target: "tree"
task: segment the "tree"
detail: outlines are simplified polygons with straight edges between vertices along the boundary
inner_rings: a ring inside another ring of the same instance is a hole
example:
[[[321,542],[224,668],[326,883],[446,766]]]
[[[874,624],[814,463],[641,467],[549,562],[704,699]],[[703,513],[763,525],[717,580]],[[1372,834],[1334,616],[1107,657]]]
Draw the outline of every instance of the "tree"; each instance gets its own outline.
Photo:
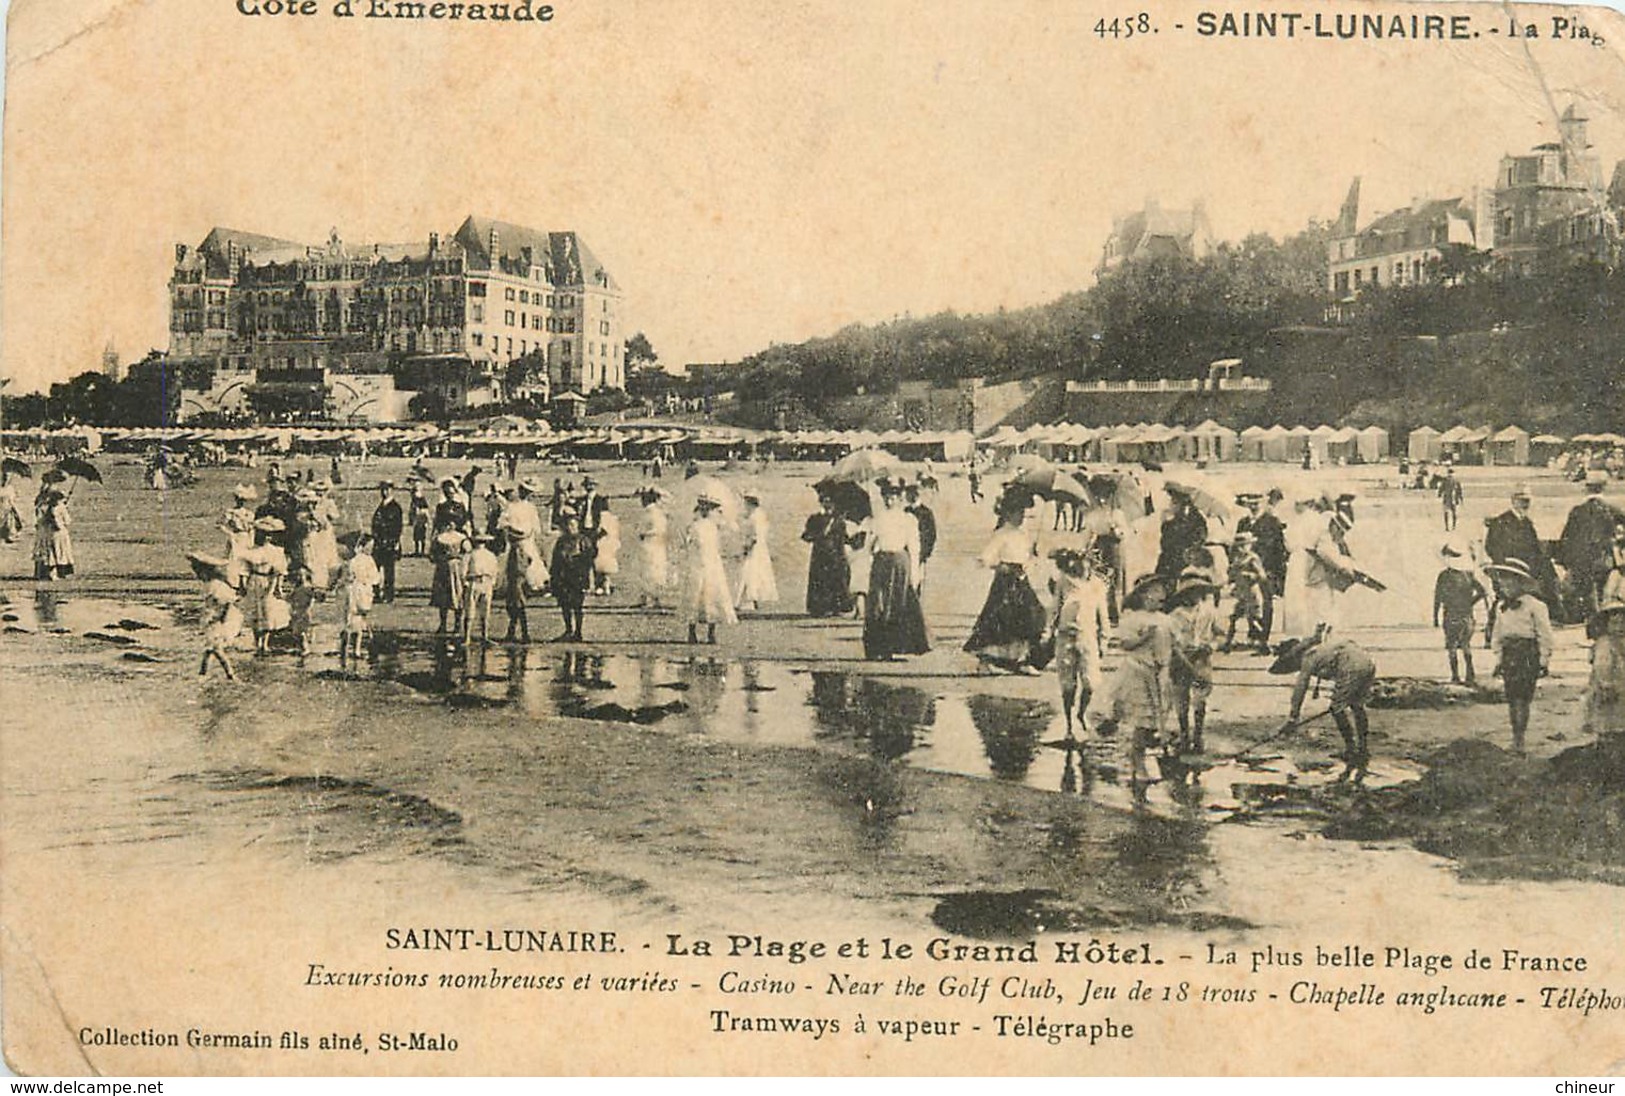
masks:
[[[658,357],[646,335],[641,330],[625,341],[625,364],[629,374],[636,368],[655,366],[658,362]]]

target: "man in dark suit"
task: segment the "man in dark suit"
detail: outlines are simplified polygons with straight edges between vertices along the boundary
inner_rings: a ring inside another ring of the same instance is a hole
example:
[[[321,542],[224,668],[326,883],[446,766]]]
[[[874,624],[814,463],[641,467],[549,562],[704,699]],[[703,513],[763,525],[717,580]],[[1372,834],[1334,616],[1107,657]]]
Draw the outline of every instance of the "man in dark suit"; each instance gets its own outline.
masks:
[[[1248,533],[1253,537],[1253,547],[1270,581],[1259,590],[1261,599],[1259,623],[1262,644],[1267,645],[1272,631],[1275,599],[1284,595],[1288,558],[1285,536],[1285,524],[1272,510],[1264,508],[1264,498],[1257,494],[1249,493],[1238,496],[1237,500],[1249,510],[1248,514],[1239,519],[1236,526],[1237,534]],[[1272,504],[1285,496],[1277,489],[1271,491],[1270,500]]]
[[[596,482],[592,476],[585,476],[582,481],[583,493],[578,502],[581,532],[591,534],[594,540],[601,528],[601,517],[608,508],[608,501],[598,493]]]
[[[401,553],[401,542],[404,526],[404,515],[400,503],[393,498],[394,483],[386,479],[379,483],[380,501],[371,518],[371,532],[374,539],[373,557],[381,572],[382,584],[380,599],[385,602],[394,602],[396,565]]]
[[[1519,484],[1513,490],[1509,509],[1486,520],[1485,551],[1493,563],[1502,563],[1514,559],[1521,561],[1539,584],[1538,596],[1549,608],[1558,605],[1558,586],[1555,570],[1530,516],[1531,495],[1527,485]],[[1507,595],[1498,572],[1490,571],[1496,597],[1490,608],[1486,625],[1486,644],[1492,631],[1499,609]]]
[[[1619,509],[1604,501],[1602,495],[1610,477],[1604,469],[1588,471],[1585,482],[1587,497],[1570,511],[1558,543],[1557,560],[1568,572],[1578,618],[1587,621],[1594,614],[1602,586],[1613,566],[1612,546],[1615,523],[1624,517]]]
[[[1444,479],[1439,483],[1438,493],[1442,504],[1445,531],[1454,531],[1457,527],[1459,509],[1464,499],[1464,492],[1460,481],[1456,478],[1453,467],[1448,467]]]
[[[922,566],[930,560],[938,538],[937,520],[931,508],[921,500],[918,484],[910,484],[905,489],[905,510],[914,516],[918,525],[921,550],[920,562]]]

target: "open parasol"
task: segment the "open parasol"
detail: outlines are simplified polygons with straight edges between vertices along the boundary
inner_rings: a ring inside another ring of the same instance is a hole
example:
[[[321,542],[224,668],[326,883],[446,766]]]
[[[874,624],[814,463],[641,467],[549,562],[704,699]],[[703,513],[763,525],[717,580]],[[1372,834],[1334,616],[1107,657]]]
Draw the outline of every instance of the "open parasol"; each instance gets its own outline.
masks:
[[[32,468],[28,463],[18,458],[8,456],[0,460],[0,468],[6,476],[15,475],[32,478]]]
[[[66,477],[71,477],[93,482],[100,483],[103,479],[102,474],[96,466],[87,460],[74,456],[65,456],[56,463],[53,469]]]
[[[838,482],[867,483],[883,478],[901,475],[903,469],[902,462],[888,451],[876,449],[862,449],[847,455],[834,466],[823,482]]]
[[[873,503],[869,491],[862,485],[853,481],[825,479],[815,484],[815,490],[821,499],[828,498],[838,513],[852,521],[862,521],[873,515]]]
[[[1120,511],[1129,517],[1142,517],[1146,514],[1144,488],[1132,474],[1113,472],[1089,473],[1086,485],[1096,508]]]
[[[1016,473],[1008,483],[1008,487],[1024,489],[1046,499],[1085,503],[1093,502],[1090,491],[1083,483],[1043,458],[1024,453],[1011,461]]]
[[[722,522],[729,526],[736,522],[740,509],[739,499],[734,491],[719,479],[710,475],[703,474],[687,479],[683,485],[688,507],[693,508],[702,498],[711,500],[718,506]]]
[[[1171,493],[1182,494],[1189,498],[1196,509],[1205,515],[1228,523],[1231,518],[1231,507],[1223,499],[1204,488],[1188,481],[1166,480],[1163,487]]]

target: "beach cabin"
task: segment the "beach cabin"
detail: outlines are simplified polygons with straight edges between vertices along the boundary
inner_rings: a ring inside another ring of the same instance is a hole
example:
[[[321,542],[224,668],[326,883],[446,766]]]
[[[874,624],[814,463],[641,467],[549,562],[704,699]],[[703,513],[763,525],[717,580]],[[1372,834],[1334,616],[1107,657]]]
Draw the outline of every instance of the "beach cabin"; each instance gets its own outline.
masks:
[[[1490,436],[1486,444],[1486,464],[1498,466],[1527,466],[1530,462],[1531,434],[1514,424]]]
[[[1191,459],[1211,462],[1230,461],[1238,459],[1239,437],[1236,432],[1223,426],[1211,418],[1188,431]]]
[[[1425,425],[1412,430],[1407,437],[1406,453],[1409,460],[1431,462],[1438,461],[1440,454],[1440,444],[1441,432],[1430,426]]]
[[[1358,449],[1359,434],[1351,427],[1343,426],[1327,436],[1325,440],[1328,463],[1345,465],[1357,463],[1361,460]]]
[[[1547,466],[1565,451],[1569,443],[1563,437],[1551,434],[1542,434],[1531,438],[1529,464],[1541,467]]]
[[[1476,428],[1457,426],[1440,436],[1441,457],[1459,465],[1481,465],[1485,463],[1487,444],[1492,432],[1488,427]]]
[[[1265,428],[1256,425],[1252,425],[1242,430],[1238,436],[1238,454],[1237,459],[1245,461],[1261,461],[1265,459],[1263,452],[1264,444],[1262,439],[1266,432]]]
[[[1375,463],[1386,461],[1390,454],[1390,434],[1386,429],[1373,424],[1359,430],[1357,445],[1358,458],[1361,463]]]

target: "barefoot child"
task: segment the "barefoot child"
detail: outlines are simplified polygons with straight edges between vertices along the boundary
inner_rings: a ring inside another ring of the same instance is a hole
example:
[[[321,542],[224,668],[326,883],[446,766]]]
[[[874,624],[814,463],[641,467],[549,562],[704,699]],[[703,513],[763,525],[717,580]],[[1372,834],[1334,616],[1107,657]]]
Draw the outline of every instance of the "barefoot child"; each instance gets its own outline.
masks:
[[[1213,688],[1212,654],[1221,633],[1220,617],[1214,601],[1219,589],[1201,569],[1188,569],[1179,576],[1177,588],[1170,597],[1170,624],[1173,636],[1170,676],[1179,728],[1178,752],[1202,751],[1207,702]]]
[[[465,602],[463,636],[465,644],[471,642],[477,626],[482,644],[489,642],[489,625],[497,578],[502,569],[502,562],[491,549],[493,537],[483,530],[475,532],[471,539],[473,547],[467,557],[465,571]]]
[[[309,656],[311,650],[315,624],[314,617],[314,604],[323,595],[315,586],[312,572],[307,566],[297,566],[290,575],[291,585],[287,595],[290,611],[290,628],[296,640],[298,653],[301,658]]]
[[[1488,603],[1488,593],[1472,572],[1472,564],[1466,553],[1455,542],[1448,542],[1440,550],[1444,567],[1437,576],[1434,595],[1433,622],[1435,627],[1441,626],[1441,618],[1452,683],[1462,683],[1461,669],[1465,668],[1465,684],[1470,686],[1476,683],[1472,652],[1472,638],[1476,631],[1475,606],[1480,601]]]
[[[1057,605],[1054,628],[1055,662],[1063,704],[1067,739],[1074,738],[1074,715],[1079,729],[1085,728],[1084,717],[1099,683],[1108,628],[1107,590],[1103,581],[1095,575],[1088,554],[1071,549],[1059,549],[1051,555],[1060,574],[1056,589]]]
[[[233,667],[226,652],[232,642],[242,629],[243,617],[237,605],[239,591],[225,580],[230,561],[198,553],[190,553],[187,557],[195,574],[204,586],[204,604],[201,618],[205,647],[200,664],[199,677],[207,676],[211,659],[219,664],[228,680],[236,680]]]
[[[1503,678],[1511,725],[1514,752],[1523,755],[1532,701],[1538,679],[1547,672],[1554,645],[1554,638],[1547,606],[1537,595],[1541,584],[1521,559],[1510,558],[1486,568],[1500,580],[1505,595],[1492,631],[1491,645],[1498,659],[1494,674]]]
[[[1265,599],[1270,596],[1269,589],[1270,577],[1254,547],[1254,539],[1251,533],[1239,532],[1235,535],[1229,554],[1228,578],[1234,602],[1222,650],[1228,652],[1233,649],[1238,622],[1245,622],[1248,644],[1255,650],[1267,653],[1264,625],[1265,613]]]
[[[1112,710],[1112,724],[1128,724],[1131,789],[1135,801],[1144,801],[1151,781],[1145,759],[1146,751],[1161,738],[1170,693],[1169,672],[1173,637],[1164,610],[1167,593],[1167,578],[1153,575],[1141,580],[1125,598],[1119,624],[1119,643],[1123,657],[1116,674]]]
[[[358,539],[351,557],[341,565],[338,587],[341,621],[340,652],[341,660],[348,657],[360,660],[370,633],[370,612],[374,604],[376,588],[383,578],[371,554],[373,539],[370,534],[362,534]]]

